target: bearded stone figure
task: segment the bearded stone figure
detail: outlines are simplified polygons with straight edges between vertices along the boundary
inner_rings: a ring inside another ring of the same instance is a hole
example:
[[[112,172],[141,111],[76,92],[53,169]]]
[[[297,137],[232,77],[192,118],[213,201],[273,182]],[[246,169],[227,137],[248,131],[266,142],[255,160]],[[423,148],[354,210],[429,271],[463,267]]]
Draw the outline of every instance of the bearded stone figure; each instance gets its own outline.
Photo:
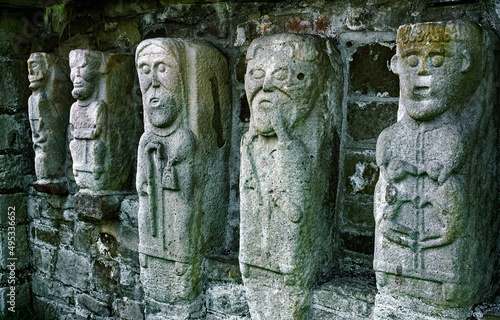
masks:
[[[204,274],[202,264],[204,256],[222,245],[227,209],[228,193],[227,159],[229,148],[231,117],[229,96],[227,60],[207,42],[181,39],[157,38],[142,41],[136,52],[136,64],[143,101],[145,131],[139,142],[136,186],[139,196],[139,248],[141,264],[141,278],[147,296],[153,301],[187,307],[181,316],[187,319],[197,318],[203,304],[201,295],[204,285]]]
[[[55,55],[44,53],[33,53],[27,61],[28,65],[30,88],[33,92],[28,101],[28,109],[35,155],[35,172],[38,179],[32,184],[37,191],[55,194],[67,194],[69,185],[66,177],[68,144],[67,139],[67,128],[71,98],[70,92],[69,69],[66,61]]]
[[[70,119],[70,129],[73,139],[70,143],[70,149],[73,162],[73,173],[79,190],[74,199],[76,211],[84,217],[100,220],[113,217],[117,214],[121,195],[126,192],[130,184],[130,174],[133,161],[133,151],[136,144],[134,107],[131,93],[133,85],[133,77],[123,75],[133,74],[133,58],[129,56],[116,54],[107,54],[95,51],[78,49],[71,51],[69,56],[71,72],[70,76],[74,86],[72,94],[77,101],[71,106]]]
[[[339,55],[325,38],[293,34],[280,34],[254,40],[248,49],[245,88],[251,111],[250,127],[241,142],[240,207],[240,265],[252,319],[306,319],[308,315],[310,289],[322,277],[321,273],[333,265],[333,212],[334,196],[332,192],[335,188],[337,154],[336,133],[342,94],[342,72]]]
[[[424,319],[465,319],[471,314],[470,307],[483,299],[489,290],[494,263],[495,216],[497,191],[494,179],[496,169],[496,128],[492,114],[494,103],[491,50],[486,32],[475,23],[464,21],[451,21],[404,25],[399,28],[397,38],[397,52],[391,63],[392,70],[400,76],[400,118],[397,123],[383,131],[378,138],[376,156],[381,172],[375,193],[375,210],[376,234],[374,264],[379,292],[376,299],[375,319]]]

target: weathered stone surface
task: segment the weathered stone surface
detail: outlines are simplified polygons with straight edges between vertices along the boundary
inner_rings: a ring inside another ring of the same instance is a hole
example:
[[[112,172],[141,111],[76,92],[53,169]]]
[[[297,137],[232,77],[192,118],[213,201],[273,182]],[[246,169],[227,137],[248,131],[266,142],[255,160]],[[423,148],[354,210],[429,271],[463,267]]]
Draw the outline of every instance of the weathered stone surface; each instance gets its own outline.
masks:
[[[26,172],[27,165],[26,163],[27,159],[22,155],[11,154],[6,154],[0,155],[0,190],[4,190],[8,191],[13,190],[20,190],[26,186],[23,179]]]
[[[33,245],[31,246],[32,254],[32,262],[35,269],[42,272],[47,274],[52,275],[55,267],[56,250],[53,248],[49,248]]]
[[[379,95],[383,95],[387,92],[391,96],[398,96],[398,77],[391,73],[389,66],[390,59],[394,54],[394,49],[378,44],[370,44],[359,47],[353,55],[350,64],[350,88],[352,92],[358,92],[362,94]]]
[[[227,158],[230,142],[231,112],[227,82],[229,77],[227,63],[224,57],[207,42],[164,38],[157,38],[141,42],[136,53],[136,62],[143,99],[145,132],[140,139],[136,180],[139,197],[139,211],[138,215],[141,262],[141,277],[147,296],[161,302],[174,302],[178,300],[192,300],[200,293],[203,286],[200,270],[203,255],[222,244],[227,211],[228,191]]]
[[[239,284],[222,284],[220,285],[214,285],[209,288],[206,293],[207,308],[207,312],[222,314],[229,316],[245,317],[249,315],[248,306],[246,300],[245,291],[243,285]]]
[[[17,272],[29,266],[29,258],[28,239],[26,229],[26,225],[16,225],[0,230],[0,269],[7,269],[11,270],[11,266],[14,266],[15,271]]]
[[[57,261],[56,266],[55,277],[63,283],[84,290],[88,287],[89,283],[89,278],[91,270],[91,266],[89,260],[69,250],[65,249],[60,249],[58,253]]]
[[[47,193],[60,194],[68,193],[68,182],[66,176],[67,160],[67,137],[66,130],[69,117],[69,111],[71,100],[70,90],[69,71],[66,61],[54,55],[43,53],[32,53],[28,61],[28,78],[30,83],[29,87],[33,92],[28,101],[28,111],[32,133],[33,145],[35,152],[35,172],[38,180],[32,184],[36,190]]]
[[[332,218],[333,188],[336,173],[330,171],[337,156],[334,141],[335,127],[342,87],[342,73],[338,54],[325,38],[290,34],[282,34],[253,40],[247,54],[248,65],[245,80],[245,88],[251,109],[250,129],[243,137],[241,147],[240,195],[241,199],[240,252],[239,259],[252,319],[306,319],[310,288],[320,277],[321,272],[333,265]]]
[[[323,285],[315,291],[312,297],[312,319],[319,320],[333,319],[346,320],[354,320],[369,319],[373,309],[376,291],[375,285],[364,280],[353,278],[338,278]]]
[[[0,110],[2,113],[7,112],[15,112],[25,110],[26,106],[26,102],[29,94],[26,67],[25,61],[14,59],[12,59],[0,56],[0,73],[3,77],[0,77]],[[2,16],[2,22],[4,22],[4,16]]]
[[[378,178],[379,170],[376,164],[375,156],[375,152],[371,150],[362,152],[352,152],[346,153],[344,160],[345,189],[348,195],[362,194],[367,195],[373,195],[376,183]]]
[[[374,102],[370,103],[355,102],[351,102],[348,104],[347,117],[347,133],[356,141],[371,139],[376,139],[383,129],[395,123],[397,119],[397,109],[398,111],[397,103],[378,103]]]
[[[54,280],[38,273],[34,273],[32,277],[32,289],[34,295],[50,299],[61,303],[70,304],[74,304],[75,298],[75,293],[76,289],[70,286],[67,286],[56,280]]]
[[[144,320],[144,307],[142,303],[128,299],[116,299],[113,305],[116,314],[120,319],[129,320]]]
[[[36,222],[34,222],[30,224],[31,232],[31,240],[36,243],[43,245],[49,245],[55,247],[59,244],[59,230],[56,228]]]
[[[17,224],[22,224],[26,222],[27,216],[27,211],[26,200],[24,194],[20,193],[14,194],[0,194],[0,227],[7,227],[13,224],[12,220]]]
[[[76,306],[81,307],[90,311],[97,315],[106,317],[111,315],[110,308],[110,307],[107,303],[94,298],[88,294],[82,293],[84,294],[78,294],[76,297]]]
[[[400,110],[403,114],[399,122],[383,131],[377,142],[377,163],[381,170],[375,193],[375,210],[376,232],[374,266],[377,276],[378,292],[374,314],[376,319],[466,319],[471,305],[480,301],[490,289],[494,262],[495,220],[497,216],[497,187],[493,178],[496,171],[496,154],[497,134],[492,115],[492,69],[484,67],[491,65],[491,50],[485,33],[476,23],[459,21],[403,25],[398,31],[397,55],[392,59],[391,67],[401,78]]]
[[[131,134],[135,121],[133,101],[131,93],[133,85],[133,77],[123,75],[133,74],[133,60],[131,56],[115,54],[109,54],[88,50],[72,50],[70,54],[71,79],[74,85],[73,96],[77,101],[72,105],[70,113],[70,128],[73,139],[70,143],[70,149],[73,161],[73,170],[76,182],[81,190],[75,197],[75,209],[78,213],[99,219],[109,218],[111,213],[107,211],[107,203],[114,210],[113,214],[117,215],[119,207],[119,201],[115,201],[115,195],[128,188],[133,160],[133,149],[135,145],[135,135]]]

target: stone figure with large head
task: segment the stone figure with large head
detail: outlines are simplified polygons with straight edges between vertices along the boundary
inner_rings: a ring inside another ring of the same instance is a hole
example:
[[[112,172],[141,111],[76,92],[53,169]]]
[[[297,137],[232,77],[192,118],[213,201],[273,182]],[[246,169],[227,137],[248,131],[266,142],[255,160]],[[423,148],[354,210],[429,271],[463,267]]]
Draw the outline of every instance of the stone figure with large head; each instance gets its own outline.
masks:
[[[143,101],[145,131],[140,140],[139,146],[136,184],[139,197],[139,248],[141,264],[141,277],[147,297],[158,302],[178,305],[188,305],[190,310],[201,306],[201,292],[203,285],[202,258],[221,244],[227,205],[228,190],[226,169],[229,143],[230,112],[227,63],[224,57],[208,43],[204,41],[163,38],[142,41],[136,52],[136,64]],[[184,314],[186,318],[195,316]]]
[[[133,74],[133,59],[130,55],[110,54],[89,50],[78,49],[70,52],[69,56],[71,72],[70,76],[74,86],[72,94],[77,101],[72,105],[70,115],[70,128],[73,139],[70,143],[70,149],[73,162],[73,171],[76,183],[80,190],[75,196],[75,209],[80,215],[90,218],[97,219],[110,218],[117,213],[121,195],[129,188],[131,167],[133,162],[133,149],[136,144],[134,107],[131,92],[133,85],[133,77],[123,77],[123,74]]]
[[[250,129],[242,139],[241,156],[240,195],[241,199],[240,244],[240,264],[251,314],[253,319],[305,319],[307,315],[309,291],[313,284],[321,278],[321,271],[332,264],[333,252],[332,230],[334,196],[331,191],[335,189],[336,172],[331,171],[337,159],[336,131],[342,93],[342,74],[339,55],[331,46],[326,38],[292,34],[280,34],[254,40],[248,49],[245,88],[251,111]]]
[[[399,121],[382,132],[377,143],[377,163],[382,171],[375,192],[376,239],[374,263],[379,291],[375,311],[375,319],[399,319],[416,318],[419,312],[433,319],[465,319],[470,312],[470,306],[480,301],[488,290],[492,272],[493,216],[495,185],[490,173],[495,171],[495,126],[491,117],[493,106],[492,72],[486,68],[491,62],[491,48],[485,31],[475,23],[464,21],[451,21],[405,25],[398,28],[397,53],[392,60],[391,66],[401,79]],[[414,310],[413,305],[422,305],[418,310]],[[412,317],[406,312],[417,312]]]
[[[28,61],[28,79],[30,83],[29,87],[33,92],[28,101],[28,108],[35,153],[35,172],[38,180],[32,184],[37,191],[56,194],[64,194],[68,192],[68,180],[66,176],[67,160],[67,133],[66,129],[69,116],[69,108],[71,100],[69,74],[69,69],[65,60],[54,55],[45,53],[32,53]]]

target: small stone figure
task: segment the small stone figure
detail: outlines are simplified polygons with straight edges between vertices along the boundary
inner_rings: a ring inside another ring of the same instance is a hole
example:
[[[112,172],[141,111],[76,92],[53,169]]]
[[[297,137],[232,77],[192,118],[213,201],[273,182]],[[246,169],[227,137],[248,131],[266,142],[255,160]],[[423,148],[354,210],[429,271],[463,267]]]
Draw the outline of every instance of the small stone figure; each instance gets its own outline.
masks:
[[[221,244],[227,211],[228,191],[227,161],[230,132],[230,111],[227,62],[223,56],[209,44],[204,41],[158,38],[143,41],[137,48],[136,64],[143,101],[145,131],[139,143],[136,185],[139,196],[139,225],[141,277],[147,296],[158,302],[180,305],[189,304],[197,300],[203,287],[202,257]],[[184,314],[187,320],[196,316]]]
[[[116,212],[120,200],[116,196],[125,191],[130,180],[130,173],[133,160],[133,148],[135,144],[134,124],[135,120],[133,103],[131,95],[133,83],[133,57],[115,54],[109,54],[88,50],[72,50],[70,54],[71,79],[74,86],[72,93],[77,101],[72,105],[70,115],[70,128],[73,139],[70,143],[70,149],[73,162],[73,169],[75,180],[80,190],[75,196],[75,210],[85,216],[97,219],[111,218]],[[125,78],[123,74],[131,74]]]
[[[306,319],[310,289],[333,262],[333,210],[336,173],[333,169],[338,158],[334,122],[334,113],[341,108],[342,76],[339,54],[331,48],[326,38],[293,34],[281,34],[254,40],[248,49],[247,58],[248,64],[245,79],[245,89],[251,109],[250,129],[243,137],[241,146],[240,205],[240,265],[252,319]]]
[[[470,307],[481,300],[489,289],[493,266],[492,244],[494,243],[493,216],[496,188],[493,179],[495,169],[495,125],[492,121],[492,77],[485,67],[492,65],[486,33],[475,23],[462,21],[452,21],[405,25],[399,28],[397,38],[397,53],[391,61],[392,70],[401,77],[400,112],[402,116],[398,122],[381,133],[377,143],[377,163],[381,170],[375,193],[376,238],[374,264],[379,292],[376,299],[375,319],[424,319],[419,316],[424,314],[426,319],[466,319],[470,314]]]
[[[38,180],[33,183],[34,188],[41,192],[56,194],[68,194],[68,181],[66,177],[67,159],[67,126],[69,115],[69,107],[71,99],[70,90],[69,69],[65,60],[54,55],[45,53],[33,53],[28,60],[28,65],[30,88],[33,92],[28,101],[28,108],[35,154],[35,172]]]

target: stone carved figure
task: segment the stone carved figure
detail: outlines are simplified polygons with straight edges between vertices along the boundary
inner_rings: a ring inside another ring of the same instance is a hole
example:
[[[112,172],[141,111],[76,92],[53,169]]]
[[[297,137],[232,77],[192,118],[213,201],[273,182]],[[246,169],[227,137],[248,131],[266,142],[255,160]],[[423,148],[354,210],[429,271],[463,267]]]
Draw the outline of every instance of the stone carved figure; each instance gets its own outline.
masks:
[[[35,154],[35,172],[38,180],[33,183],[34,188],[41,192],[56,194],[63,194],[68,193],[68,181],[66,177],[67,159],[67,125],[69,116],[70,94],[69,69],[65,60],[54,55],[45,53],[33,53],[27,61],[28,65],[30,88],[33,92],[28,101],[28,109]]]
[[[133,161],[133,149],[135,144],[134,129],[135,120],[133,103],[131,94],[133,83],[133,77],[124,75],[133,75],[133,58],[129,56],[116,54],[107,54],[95,51],[78,49],[70,52],[71,79],[74,86],[72,94],[77,101],[71,106],[70,119],[70,128],[73,139],[70,143],[70,149],[73,162],[73,171],[76,182],[80,190],[75,196],[75,208],[78,212],[87,216],[99,219],[110,217],[115,214],[119,202],[115,196],[127,189],[127,184],[130,180],[130,174]]]
[[[379,291],[375,311],[375,319],[420,319],[419,313],[430,317],[424,319],[466,319],[469,306],[480,301],[488,290],[492,272],[493,219],[495,184],[491,176],[495,170],[495,125],[492,121],[492,77],[485,67],[492,64],[486,34],[476,23],[462,21],[451,21],[405,25],[399,28],[397,38],[397,53],[391,61],[391,67],[400,77],[400,118],[397,123],[383,131],[378,139],[376,156],[381,172],[375,193],[376,238],[374,263]],[[426,305],[414,314],[408,314],[416,305]]]
[[[332,264],[333,248],[332,231],[333,227],[332,205],[335,199],[331,192],[334,188],[336,178],[334,170],[337,159],[335,138],[335,114],[340,107],[342,87],[342,72],[338,53],[332,49],[325,38],[293,34],[281,34],[254,40],[248,49],[245,88],[251,111],[250,127],[241,142],[240,209],[240,265],[252,319],[307,319],[309,289],[320,278],[322,269]]]
[[[227,159],[230,133],[230,111],[227,61],[215,48],[203,41],[166,38],[158,38],[142,41],[136,52],[136,64],[144,107],[144,132],[139,143],[136,185],[139,196],[139,225],[141,277],[147,296],[159,302],[179,305],[196,301],[203,287],[201,264],[203,256],[222,244],[228,197]],[[186,318],[196,316],[184,314]]]

